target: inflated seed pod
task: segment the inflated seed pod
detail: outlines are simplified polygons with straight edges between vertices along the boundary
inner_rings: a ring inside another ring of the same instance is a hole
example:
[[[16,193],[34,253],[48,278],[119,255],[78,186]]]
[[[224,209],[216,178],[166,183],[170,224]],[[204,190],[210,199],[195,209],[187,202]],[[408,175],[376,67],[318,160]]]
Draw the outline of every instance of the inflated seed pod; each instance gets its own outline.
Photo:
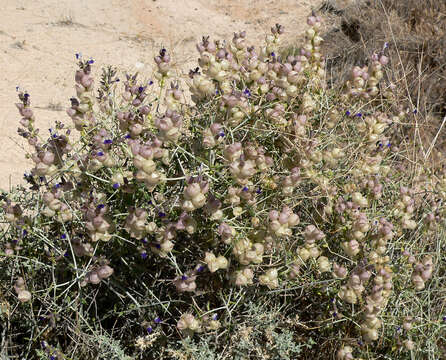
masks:
[[[97,271],[98,276],[101,280],[105,279],[109,277],[113,274],[114,270],[108,265],[102,265]]]
[[[267,270],[265,274],[259,276],[259,280],[260,284],[264,285],[271,289],[275,289],[279,286],[278,273],[277,269],[273,268],[268,270]]]

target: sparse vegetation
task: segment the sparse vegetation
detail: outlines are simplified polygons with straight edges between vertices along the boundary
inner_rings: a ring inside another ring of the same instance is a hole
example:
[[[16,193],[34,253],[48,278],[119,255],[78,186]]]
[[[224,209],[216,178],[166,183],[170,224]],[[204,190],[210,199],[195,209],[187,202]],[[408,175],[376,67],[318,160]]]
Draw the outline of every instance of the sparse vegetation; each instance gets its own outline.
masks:
[[[336,1],[328,0],[320,8],[330,19],[333,26],[325,36],[323,50],[327,57],[327,66],[328,82],[338,87],[347,76],[351,66],[363,64],[368,54],[386,44],[389,48],[390,61],[387,72],[392,74],[402,107],[418,111],[417,125],[423,142],[429,143],[436,135],[446,112],[446,98],[444,89],[446,88],[446,44],[446,2],[442,0],[417,1],[413,0],[404,1],[386,0],[358,1],[344,8]],[[436,148],[441,153],[444,148],[444,137],[437,139]]]
[[[52,23],[53,26],[68,27],[78,26],[79,27],[83,27],[84,25],[75,21],[74,17],[70,14],[68,15],[62,16],[60,20],[57,21]]]

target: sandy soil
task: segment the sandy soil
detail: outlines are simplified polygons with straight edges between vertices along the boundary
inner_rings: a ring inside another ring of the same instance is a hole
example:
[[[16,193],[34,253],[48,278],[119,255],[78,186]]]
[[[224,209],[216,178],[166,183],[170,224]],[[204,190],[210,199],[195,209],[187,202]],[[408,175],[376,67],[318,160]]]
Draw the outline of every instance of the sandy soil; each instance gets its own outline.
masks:
[[[86,57],[95,59],[95,72],[100,73],[100,67],[109,64],[116,66],[122,71],[139,71],[148,77],[152,72],[153,56],[162,47],[166,47],[178,64],[178,71],[186,73],[196,59],[195,43],[205,34],[215,39],[230,39],[234,31],[246,30],[253,44],[258,43],[276,22],[286,27],[285,42],[294,43],[305,30],[305,20],[311,10],[319,7],[321,0],[41,0],[0,0],[0,111],[0,188],[5,190],[16,184],[23,182],[23,173],[31,168],[31,162],[25,159],[25,154],[30,148],[17,134],[19,115],[14,105],[17,100],[16,85],[29,92],[39,127],[43,135],[56,119],[71,125],[71,121],[65,113],[70,97],[74,95],[74,72],[76,68],[75,53],[80,52]]]

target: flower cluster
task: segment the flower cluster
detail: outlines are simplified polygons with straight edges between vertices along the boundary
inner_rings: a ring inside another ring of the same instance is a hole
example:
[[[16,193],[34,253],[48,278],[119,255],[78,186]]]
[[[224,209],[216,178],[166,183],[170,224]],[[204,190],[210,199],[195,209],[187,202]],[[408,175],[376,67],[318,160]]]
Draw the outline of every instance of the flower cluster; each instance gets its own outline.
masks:
[[[155,62],[157,66],[157,72],[155,73],[155,77],[160,80],[162,80],[171,76],[172,74],[171,66],[170,61],[171,60],[170,55],[166,52],[168,51],[164,48],[160,50],[159,55],[157,55],[154,59]]]
[[[433,264],[431,256],[425,256],[422,261],[416,264],[413,272],[411,278],[412,282],[414,286],[417,290],[423,290],[425,287],[425,282],[429,280],[432,276],[433,270]]]
[[[155,138],[152,140],[143,144],[137,140],[130,140],[130,146],[133,156],[133,163],[137,170],[135,177],[139,182],[143,182],[149,190],[153,190],[158,184],[163,182],[165,177],[162,171],[157,170],[157,163],[153,160],[162,159],[166,159],[168,155],[167,149],[162,149],[162,140]]]
[[[184,190],[183,197],[184,195],[184,200],[182,204],[182,209],[185,211],[191,212],[204,206],[206,202],[206,198],[205,194],[209,191],[209,183],[203,180],[196,178],[190,177],[188,180],[188,186]]]
[[[315,225],[308,225],[305,229],[303,234],[304,236],[305,242],[304,246],[300,247],[298,250],[298,255],[304,262],[310,258],[315,259],[319,257],[320,253],[317,243],[318,242],[325,238],[325,234],[321,230],[317,229]]]
[[[207,265],[209,269],[210,272],[213,273],[218,270],[221,269],[226,269],[228,266],[228,261],[225,257],[221,255],[217,257],[213,253],[207,252],[206,251],[204,261]]]
[[[76,130],[80,131],[85,130],[93,126],[96,122],[93,111],[93,106],[95,102],[95,99],[93,91],[94,80],[91,74],[91,65],[89,61],[84,62],[80,61],[79,63],[80,69],[76,71],[75,78],[75,85],[76,93],[78,98],[71,98],[71,106],[67,111],[68,116],[73,120]]]
[[[382,69],[382,67],[388,64],[389,58],[383,54],[374,53],[371,57],[371,65],[362,67],[356,66],[354,67],[351,74],[351,79],[346,82],[345,86],[346,92],[346,96],[359,97],[367,100],[376,96],[379,92],[379,82],[383,79],[384,75]]]

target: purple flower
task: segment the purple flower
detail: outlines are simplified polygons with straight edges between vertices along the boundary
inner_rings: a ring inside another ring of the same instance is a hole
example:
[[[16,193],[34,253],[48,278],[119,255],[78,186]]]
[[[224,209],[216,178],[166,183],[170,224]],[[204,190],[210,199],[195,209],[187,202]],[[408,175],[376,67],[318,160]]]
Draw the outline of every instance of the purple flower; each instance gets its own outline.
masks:
[[[387,145],[388,149],[389,148],[391,147],[391,143],[389,142]]]
[[[445,322],[446,322],[446,316],[443,316],[442,320]]]
[[[61,184],[59,183],[58,182],[55,186],[56,189],[60,188]]]
[[[358,117],[362,117],[362,114],[360,113],[358,113],[354,116]]]
[[[76,59],[79,59],[81,57],[81,53],[76,53],[75,55]]]
[[[155,247],[158,249],[162,248],[161,247],[161,245],[159,244],[155,244]]]
[[[120,185],[119,183],[115,183],[114,185],[113,183],[113,188],[116,189],[117,189],[121,186]]]
[[[126,139],[130,139],[131,137],[130,133],[129,135],[128,133],[125,137]]]
[[[225,135],[226,134],[222,131],[218,134],[220,137],[224,137]]]
[[[89,61],[88,59],[88,64],[93,64],[94,62],[93,58],[92,60],[91,58]]]
[[[351,113],[348,109],[345,114],[348,116],[350,116]]]
[[[162,218],[166,216],[167,215],[163,212],[159,212],[158,214],[160,218],[161,217]]]
[[[212,317],[212,320],[217,320],[218,318],[218,314],[214,314]]]
[[[181,279],[184,281],[188,279],[189,278],[185,275],[182,275]]]
[[[113,141],[111,139],[107,139],[103,141],[103,144],[112,144]]]
[[[147,260],[148,254],[146,252],[142,252],[141,254],[141,258],[145,260],[146,258]]]
[[[67,250],[64,254],[64,257],[68,257],[69,255],[68,251]]]
[[[197,272],[199,272],[203,271],[205,267],[202,265],[201,265],[197,268]]]
[[[246,187],[243,187],[242,191],[247,192],[249,190],[248,187],[244,186]]]
[[[271,54],[272,57],[275,57],[276,55],[273,51]]]
[[[149,334],[153,332],[153,328],[150,326],[146,329]]]
[[[144,87],[140,86],[138,89],[139,93],[142,93],[144,91]]]
[[[259,187],[256,191],[257,194],[260,194],[261,193],[261,189]]]
[[[337,317],[337,312],[333,312],[333,317]]]
[[[148,85],[153,85],[153,81],[151,79],[148,83]]]
[[[23,230],[22,235],[22,236],[26,236],[28,234],[27,230]]]
[[[413,114],[417,114],[417,109],[414,109],[413,112]]]
[[[102,209],[106,206],[103,204],[99,204],[97,207],[97,209]]]
[[[20,88],[19,86],[16,86],[16,91],[18,92]]]
[[[246,88],[244,91],[244,93],[248,98],[249,96],[250,98],[251,94],[250,90]]]
[[[53,355],[51,355],[50,358],[50,360],[56,360],[56,357]]]
[[[66,239],[66,234],[62,234],[61,237],[61,239]]]
[[[161,319],[158,317],[157,316],[154,320],[155,323],[157,324],[161,323]]]
[[[101,156],[100,157],[104,156],[104,153],[101,151],[100,150],[97,154],[97,156]]]

